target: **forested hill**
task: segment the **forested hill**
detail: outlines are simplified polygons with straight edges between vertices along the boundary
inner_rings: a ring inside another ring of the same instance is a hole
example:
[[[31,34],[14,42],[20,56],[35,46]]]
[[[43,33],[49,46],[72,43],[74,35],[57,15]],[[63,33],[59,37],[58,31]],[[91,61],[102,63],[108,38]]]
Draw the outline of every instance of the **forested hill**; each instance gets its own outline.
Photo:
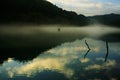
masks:
[[[114,13],[110,14],[100,15],[89,17],[90,19],[95,20],[100,23],[103,24],[107,25],[112,26],[120,27],[120,14],[112,14]]]
[[[81,15],[76,14],[75,12],[63,10],[64,9],[60,8],[45,0],[1,0],[0,3],[0,22],[1,24],[6,23],[27,23],[48,24],[64,24],[81,25],[87,25],[89,20],[88,19],[88,18],[83,15],[79,14]]]

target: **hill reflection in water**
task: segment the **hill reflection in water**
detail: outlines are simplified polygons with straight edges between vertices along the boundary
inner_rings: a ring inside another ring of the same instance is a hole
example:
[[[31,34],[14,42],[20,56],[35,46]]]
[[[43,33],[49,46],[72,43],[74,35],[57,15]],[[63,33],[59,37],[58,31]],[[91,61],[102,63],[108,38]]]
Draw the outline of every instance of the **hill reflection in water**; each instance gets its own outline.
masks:
[[[89,38],[83,38],[85,39],[81,39],[74,40],[76,41],[62,43],[62,44],[48,50],[44,52],[32,60],[31,60],[24,62],[20,62],[10,58],[3,63],[0,67],[0,78],[4,80],[5,79],[11,78],[16,80],[20,79],[27,80],[31,79],[34,80],[38,79],[51,80],[55,79],[60,80],[82,80],[80,79],[87,80],[97,80],[95,79],[102,80],[118,80],[120,79],[119,74],[120,76],[120,44],[119,42],[113,43],[109,43],[110,51],[107,62],[104,62],[104,59],[106,52],[105,42],[100,40],[96,40]],[[88,54],[84,60],[84,56],[86,52],[88,49],[85,44],[84,42],[86,39],[88,43],[91,49],[91,50]]]
[[[36,57],[42,52],[52,48],[65,42],[69,42],[73,41],[77,39],[81,39],[80,40],[86,37],[93,38],[93,39],[106,40],[110,42],[120,42],[120,38],[119,37],[120,33],[120,29],[118,28],[111,27],[103,25],[97,24],[96,25],[92,25],[81,27],[75,26],[57,25],[46,25],[34,26],[26,25],[8,25],[6,26],[4,25],[0,27],[0,51],[1,55],[0,62],[2,62],[8,58],[11,57],[17,60],[23,61],[24,60],[31,60]],[[59,30],[60,28],[60,32]],[[114,37],[113,35],[114,33]]]

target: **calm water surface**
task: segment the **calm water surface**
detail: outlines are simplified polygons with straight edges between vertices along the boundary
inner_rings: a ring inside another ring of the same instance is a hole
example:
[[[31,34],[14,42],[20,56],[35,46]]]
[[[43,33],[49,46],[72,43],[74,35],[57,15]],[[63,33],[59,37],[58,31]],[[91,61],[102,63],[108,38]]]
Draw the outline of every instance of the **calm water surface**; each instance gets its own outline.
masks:
[[[13,27],[15,26],[7,27],[0,27],[0,46],[1,60],[3,61],[0,66],[0,79],[4,80],[8,79],[19,80],[69,80],[118,80],[120,79],[119,74],[120,76],[120,43],[119,38],[118,40],[120,30],[119,28],[115,28],[102,25],[94,25],[83,27],[66,26],[56,25],[43,26],[45,25],[39,27],[37,26],[31,26]],[[110,41],[109,42],[109,53],[107,61],[105,63],[106,47],[104,40]],[[89,45],[91,49],[88,53],[86,57],[84,59],[84,56],[88,50],[88,49],[85,43],[85,39]],[[109,35],[110,36],[103,39],[103,37],[107,35]],[[117,36],[113,36],[113,34],[115,35]]]

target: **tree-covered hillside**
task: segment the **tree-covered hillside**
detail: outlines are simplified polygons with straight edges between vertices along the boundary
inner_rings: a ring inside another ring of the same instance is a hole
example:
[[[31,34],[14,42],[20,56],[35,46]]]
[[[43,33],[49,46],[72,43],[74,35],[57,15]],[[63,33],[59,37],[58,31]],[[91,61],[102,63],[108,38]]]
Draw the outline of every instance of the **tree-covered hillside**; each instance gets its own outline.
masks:
[[[18,23],[16,22],[21,23],[27,23],[48,24],[65,24],[80,25],[84,25],[88,24],[88,19],[83,15],[79,15],[74,12],[70,11],[62,10],[64,9],[60,8],[45,0],[2,0],[0,3],[0,11],[1,9],[0,16],[0,21],[1,25],[3,23]]]

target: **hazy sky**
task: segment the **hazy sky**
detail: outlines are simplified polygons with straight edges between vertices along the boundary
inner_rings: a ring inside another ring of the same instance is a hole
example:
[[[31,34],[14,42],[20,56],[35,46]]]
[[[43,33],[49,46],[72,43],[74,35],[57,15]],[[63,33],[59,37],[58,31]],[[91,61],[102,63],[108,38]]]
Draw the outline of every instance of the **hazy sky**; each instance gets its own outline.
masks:
[[[79,14],[83,14],[87,16],[98,15],[103,14],[116,13],[120,14],[120,0],[46,0],[51,2],[55,5],[57,5],[57,6],[70,11],[74,11],[78,13]]]

